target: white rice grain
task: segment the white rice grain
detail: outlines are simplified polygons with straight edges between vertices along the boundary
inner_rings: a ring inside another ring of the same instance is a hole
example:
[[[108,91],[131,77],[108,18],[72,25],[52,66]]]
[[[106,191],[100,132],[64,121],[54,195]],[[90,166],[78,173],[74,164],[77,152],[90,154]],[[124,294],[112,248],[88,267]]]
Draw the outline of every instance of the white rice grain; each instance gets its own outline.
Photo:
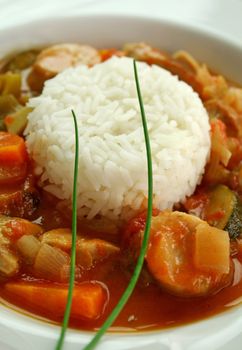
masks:
[[[78,117],[79,139],[80,147],[78,189],[78,216],[92,218],[98,214],[111,218],[130,216],[147,203],[147,166],[144,139],[139,106],[135,84],[132,59],[125,57],[114,57],[109,60],[90,68],[83,66],[68,69],[46,83],[41,95],[30,100],[29,105],[35,109],[30,113],[27,127],[25,131],[28,150],[36,165],[36,171],[40,177],[40,184],[46,190],[59,198],[71,203],[75,144],[74,127],[71,111],[73,109]],[[209,125],[208,116],[197,94],[188,85],[158,66],[150,66],[145,63],[138,63],[138,71],[151,142],[154,178],[154,206],[161,209],[170,208],[177,202],[184,200],[185,196],[192,194],[204,171],[210,148]]]

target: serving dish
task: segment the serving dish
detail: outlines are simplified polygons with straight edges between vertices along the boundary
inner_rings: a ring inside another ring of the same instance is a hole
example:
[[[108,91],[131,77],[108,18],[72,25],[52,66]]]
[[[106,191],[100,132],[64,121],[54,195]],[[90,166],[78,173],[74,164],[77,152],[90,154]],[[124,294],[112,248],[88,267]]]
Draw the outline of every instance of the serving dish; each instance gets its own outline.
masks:
[[[78,17],[52,18],[27,23],[23,25],[0,32],[0,40],[1,44],[0,55],[15,50],[59,42],[71,41],[75,42],[88,43],[97,47],[118,47],[127,41],[146,41],[155,46],[171,51],[181,48],[187,50],[198,59],[207,63],[213,70],[222,72],[225,76],[234,81],[242,84],[242,68],[241,57],[242,49],[236,42],[228,41],[215,34],[201,31],[193,27],[166,21],[160,21],[147,18],[110,16],[82,16]],[[242,306],[238,306],[224,313],[207,320],[198,322],[194,324],[156,332],[132,334],[108,334],[97,348],[102,349],[114,348],[119,349],[174,349],[215,349],[224,344],[242,331]],[[1,310],[0,324],[1,340],[3,344],[7,344],[10,349],[53,349],[60,330],[57,326],[41,321],[2,305]],[[91,333],[70,330],[66,339],[66,349],[80,349],[91,337]]]

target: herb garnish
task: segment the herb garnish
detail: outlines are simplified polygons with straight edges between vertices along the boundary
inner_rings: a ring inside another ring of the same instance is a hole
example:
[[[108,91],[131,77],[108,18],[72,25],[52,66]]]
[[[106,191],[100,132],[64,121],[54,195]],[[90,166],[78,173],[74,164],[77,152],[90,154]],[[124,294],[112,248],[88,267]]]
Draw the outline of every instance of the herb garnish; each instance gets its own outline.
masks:
[[[90,350],[94,349],[100,339],[115,320],[127,302],[133,291],[135,287],[142,269],[143,264],[148,244],[151,225],[152,212],[153,192],[153,184],[152,161],[151,150],[150,146],[149,135],[146,120],[142,97],[140,89],[138,74],[136,65],[136,61],[134,59],[133,63],[136,86],[139,102],[142,120],[145,142],[147,159],[148,175],[148,200],[147,217],[145,229],[141,248],[140,252],[135,269],[129,283],[127,287],[116,306],[91,341],[82,350]]]
[[[146,149],[148,174],[148,199],[147,218],[140,253],[133,274],[127,287],[116,306],[93,338],[82,350],[90,350],[94,349],[100,339],[118,316],[127,302],[135,287],[141,272],[148,244],[151,225],[153,196],[153,183],[152,160],[149,136],[146,119],[140,87],[136,63],[135,59],[133,62],[135,81],[141,114]],[[73,291],[75,279],[75,259],[77,215],[77,188],[78,166],[79,151],[78,132],[76,116],[73,110],[72,112],[75,125],[75,136],[76,140],[75,157],[74,182],[73,185],[73,200],[72,223],[72,239],[71,262],[70,279],[67,303],[62,326],[61,334],[56,347],[56,350],[61,350],[69,320],[71,309]]]
[[[73,120],[74,118],[75,134],[75,149],[74,172],[73,188],[72,209],[72,244],[71,253],[70,272],[70,276],[68,294],[66,307],[62,325],[61,333],[56,346],[55,350],[61,350],[63,345],[65,334],[68,326],[72,303],[72,299],[75,280],[75,274],[76,252],[76,247],[77,225],[77,195],[78,173],[79,149],[79,143],[78,130],[77,119],[75,114],[72,109]]]

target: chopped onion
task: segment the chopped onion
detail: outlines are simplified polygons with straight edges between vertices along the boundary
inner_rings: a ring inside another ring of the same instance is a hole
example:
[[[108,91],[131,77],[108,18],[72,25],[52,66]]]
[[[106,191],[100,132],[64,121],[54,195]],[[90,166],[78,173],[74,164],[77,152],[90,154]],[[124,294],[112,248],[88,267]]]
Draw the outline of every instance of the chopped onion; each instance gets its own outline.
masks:
[[[61,281],[63,265],[69,264],[70,260],[69,256],[64,252],[58,249],[47,244],[43,243],[40,248],[35,260],[34,267],[35,271],[37,275],[48,280],[57,281]]]
[[[218,273],[224,274],[228,274],[230,270],[230,242],[228,232],[222,230],[215,227],[209,226],[207,223],[203,222],[196,227],[195,240],[195,251],[194,258],[195,266],[199,269],[207,271],[214,271]]]
[[[17,246],[19,251],[24,258],[26,263],[33,264],[36,256],[40,248],[40,242],[35,236],[31,235],[23,235],[17,242]]]

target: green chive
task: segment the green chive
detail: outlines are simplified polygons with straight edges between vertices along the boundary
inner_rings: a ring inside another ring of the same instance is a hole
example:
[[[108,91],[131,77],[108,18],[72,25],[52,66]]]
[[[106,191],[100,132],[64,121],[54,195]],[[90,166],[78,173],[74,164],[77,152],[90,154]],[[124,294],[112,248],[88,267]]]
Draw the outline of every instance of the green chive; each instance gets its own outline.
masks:
[[[61,350],[63,345],[66,331],[68,326],[70,315],[72,303],[72,299],[75,280],[75,273],[76,251],[76,247],[77,225],[77,195],[78,173],[79,147],[78,127],[77,123],[77,119],[75,114],[72,109],[73,120],[74,118],[75,134],[75,150],[74,173],[73,189],[72,210],[72,244],[71,255],[70,272],[70,276],[68,294],[66,307],[62,325],[61,333],[56,346],[55,350]]]
[[[133,62],[135,79],[141,114],[145,141],[147,158],[148,176],[148,200],[147,217],[145,229],[141,248],[138,260],[135,269],[128,285],[115,308],[113,310],[102,326],[90,342],[82,350],[90,350],[94,349],[100,339],[106,331],[113,323],[120,313],[127,302],[133,291],[135,287],[142,269],[143,264],[148,244],[151,225],[152,212],[153,186],[152,164],[152,160],[149,136],[146,120],[142,97],[140,89],[137,69],[135,59]]]

